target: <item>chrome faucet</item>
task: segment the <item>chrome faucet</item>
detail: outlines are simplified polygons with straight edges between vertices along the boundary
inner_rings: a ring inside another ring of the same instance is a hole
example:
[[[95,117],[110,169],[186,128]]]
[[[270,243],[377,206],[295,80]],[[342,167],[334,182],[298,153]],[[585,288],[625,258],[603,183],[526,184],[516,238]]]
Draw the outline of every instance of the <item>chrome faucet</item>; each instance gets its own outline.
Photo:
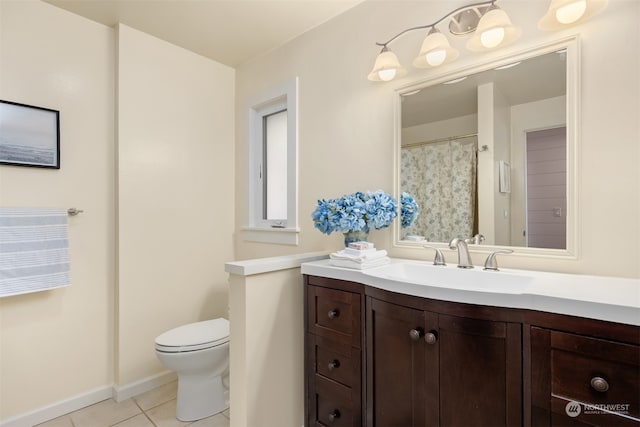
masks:
[[[469,269],[474,267],[472,263],[467,244],[462,238],[455,238],[450,241],[449,246],[450,249],[457,249],[458,253],[458,268],[462,268]]]
[[[440,266],[445,266],[446,264],[445,259],[442,253],[439,248],[433,246],[427,245],[423,245],[424,248],[429,248],[434,250],[435,252],[434,258],[433,265]]]

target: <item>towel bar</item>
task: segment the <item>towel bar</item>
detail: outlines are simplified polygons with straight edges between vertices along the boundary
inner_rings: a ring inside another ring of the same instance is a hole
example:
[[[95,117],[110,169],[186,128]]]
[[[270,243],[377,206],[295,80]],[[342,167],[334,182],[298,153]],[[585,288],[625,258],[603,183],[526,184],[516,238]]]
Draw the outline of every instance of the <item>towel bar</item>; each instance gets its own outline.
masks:
[[[68,215],[71,216],[75,216],[79,214],[84,212],[85,211],[75,208],[69,208],[67,211]]]

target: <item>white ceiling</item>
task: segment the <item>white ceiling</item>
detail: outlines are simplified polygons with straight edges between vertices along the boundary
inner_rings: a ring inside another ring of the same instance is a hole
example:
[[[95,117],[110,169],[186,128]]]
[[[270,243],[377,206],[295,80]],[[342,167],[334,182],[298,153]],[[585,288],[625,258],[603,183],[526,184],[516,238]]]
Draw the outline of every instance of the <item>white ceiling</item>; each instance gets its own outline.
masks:
[[[363,0],[42,0],[51,4],[111,27],[119,22],[232,67],[236,67],[242,63],[280,46],[290,40],[355,6]]]

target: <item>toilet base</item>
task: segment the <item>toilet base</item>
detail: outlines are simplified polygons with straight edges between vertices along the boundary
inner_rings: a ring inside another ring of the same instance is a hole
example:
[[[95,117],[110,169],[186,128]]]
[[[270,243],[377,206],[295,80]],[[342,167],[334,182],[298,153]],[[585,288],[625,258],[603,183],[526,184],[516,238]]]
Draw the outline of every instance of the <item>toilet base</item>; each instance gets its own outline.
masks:
[[[193,421],[209,417],[228,409],[228,393],[222,382],[222,376],[183,375],[179,375],[178,380],[177,402],[176,409],[176,418],[181,421]]]

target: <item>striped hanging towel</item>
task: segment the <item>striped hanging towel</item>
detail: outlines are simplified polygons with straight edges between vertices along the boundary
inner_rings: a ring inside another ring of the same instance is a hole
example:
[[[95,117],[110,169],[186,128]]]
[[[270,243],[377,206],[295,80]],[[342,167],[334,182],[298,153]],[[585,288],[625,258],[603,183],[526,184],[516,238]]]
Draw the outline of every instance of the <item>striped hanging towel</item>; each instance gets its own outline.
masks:
[[[67,213],[65,209],[34,208],[6,208],[0,207],[0,297],[22,294],[62,287],[70,285],[70,271],[67,230]]]

